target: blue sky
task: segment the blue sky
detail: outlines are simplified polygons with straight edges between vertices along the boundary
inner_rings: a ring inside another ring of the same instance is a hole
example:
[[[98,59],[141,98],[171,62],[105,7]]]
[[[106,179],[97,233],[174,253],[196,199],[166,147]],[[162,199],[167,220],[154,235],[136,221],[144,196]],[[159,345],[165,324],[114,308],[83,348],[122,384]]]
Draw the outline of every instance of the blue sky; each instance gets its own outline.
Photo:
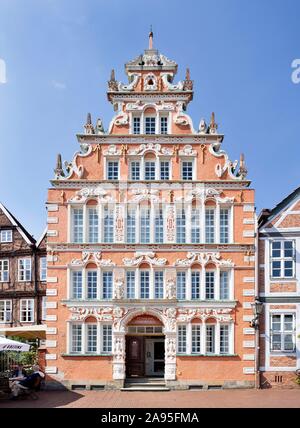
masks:
[[[0,0],[0,58],[6,63],[6,83],[0,84],[0,199],[20,220],[37,239],[44,229],[46,217],[45,204],[49,181],[53,176],[56,154],[61,151],[63,159],[70,160],[78,145],[75,134],[81,131],[88,111],[94,119],[102,117],[106,129],[113,114],[111,106],[106,99],[107,82],[111,68],[116,69],[116,78],[125,82],[124,63],[140,54],[147,47],[149,26],[153,26],[155,47],[179,64],[177,79],[184,78],[185,68],[189,65],[195,89],[194,98],[188,111],[197,127],[201,117],[209,118],[211,111],[215,112],[220,132],[225,134],[223,147],[234,161],[244,151],[252,187],[256,188],[256,204],[258,213],[262,207],[272,207],[300,184],[299,151],[300,145],[300,84],[294,84],[291,79],[293,59],[300,58],[299,30],[300,0],[184,0],[126,0]]]

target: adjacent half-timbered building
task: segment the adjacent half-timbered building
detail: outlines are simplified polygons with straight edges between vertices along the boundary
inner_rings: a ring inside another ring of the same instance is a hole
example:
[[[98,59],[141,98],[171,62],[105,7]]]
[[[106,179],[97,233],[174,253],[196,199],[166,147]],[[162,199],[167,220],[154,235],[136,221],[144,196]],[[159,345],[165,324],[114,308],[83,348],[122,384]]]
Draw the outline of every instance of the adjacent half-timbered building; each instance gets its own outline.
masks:
[[[124,66],[129,82],[124,84],[117,80],[113,70],[108,85],[108,99],[116,113],[105,132],[100,118],[94,125],[89,114],[83,132],[78,135],[79,148],[71,161],[63,163],[59,154],[48,194],[47,270],[47,361],[48,385],[120,388],[129,380],[148,377],[160,377],[169,388],[187,388],[191,386],[253,387],[255,383],[255,334],[249,323],[253,317],[251,307],[255,294],[254,242],[255,236],[254,191],[250,188],[243,156],[233,163],[223,148],[223,136],[219,131],[213,113],[208,123],[203,118],[196,128],[186,111],[193,96],[193,85],[188,68],[184,80],[175,83],[177,64],[153,48],[153,36],[150,32],[148,49]]]

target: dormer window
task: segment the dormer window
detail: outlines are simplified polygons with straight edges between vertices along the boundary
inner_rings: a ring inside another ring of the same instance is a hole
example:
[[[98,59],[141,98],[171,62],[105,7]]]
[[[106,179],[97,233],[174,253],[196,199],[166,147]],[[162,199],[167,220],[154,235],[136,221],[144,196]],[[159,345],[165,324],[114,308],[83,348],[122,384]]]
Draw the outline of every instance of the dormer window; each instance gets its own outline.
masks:
[[[157,118],[149,116],[151,117],[145,117],[145,134],[150,135],[151,135],[155,134],[156,126],[156,119]]]
[[[0,241],[1,243],[12,242],[12,230],[8,229],[9,230],[1,230],[0,237]]]

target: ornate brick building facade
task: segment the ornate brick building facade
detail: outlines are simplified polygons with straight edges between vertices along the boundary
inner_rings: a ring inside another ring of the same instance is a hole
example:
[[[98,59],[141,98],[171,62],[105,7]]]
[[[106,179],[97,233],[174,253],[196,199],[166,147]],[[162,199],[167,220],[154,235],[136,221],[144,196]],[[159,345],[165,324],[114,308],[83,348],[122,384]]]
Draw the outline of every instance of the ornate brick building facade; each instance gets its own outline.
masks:
[[[151,32],[148,50],[125,65],[128,83],[124,84],[116,80],[114,70],[108,83],[108,99],[116,112],[106,133],[99,118],[94,126],[89,114],[83,134],[77,135],[80,149],[69,163],[63,165],[59,154],[53,183],[48,193],[47,356],[48,384],[65,385],[103,385],[108,388],[122,388],[126,378],[161,376],[170,388],[187,388],[191,385],[221,385],[225,387],[252,387],[255,383],[255,350],[254,329],[248,326],[252,316],[251,304],[255,295],[254,241],[255,237],[254,191],[249,188],[243,156],[239,161],[231,162],[222,147],[223,135],[219,133],[213,113],[208,124],[202,119],[197,130],[185,110],[193,97],[193,82],[187,69],[185,80],[174,83],[177,64],[154,49]]]
[[[298,188],[271,210],[263,210],[259,217],[259,245],[258,249],[259,253],[258,265],[259,277],[260,300],[264,303],[264,311],[261,317],[260,332],[260,359],[261,387],[297,387],[296,378],[296,370],[300,368],[300,276],[299,272],[300,256],[300,188]]]
[[[42,236],[39,242],[36,242],[16,218],[0,203],[0,333],[7,333],[13,328],[17,329],[21,332],[23,328],[31,328],[37,324],[41,324],[45,318],[46,271],[46,234]]]

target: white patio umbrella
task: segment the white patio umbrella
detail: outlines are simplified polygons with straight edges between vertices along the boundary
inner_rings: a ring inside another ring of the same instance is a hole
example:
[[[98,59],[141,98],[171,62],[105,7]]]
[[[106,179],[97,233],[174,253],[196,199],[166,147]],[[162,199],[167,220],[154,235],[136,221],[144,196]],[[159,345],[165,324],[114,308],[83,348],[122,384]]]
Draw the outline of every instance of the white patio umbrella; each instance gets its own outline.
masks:
[[[13,340],[5,338],[6,337],[0,337],[0,351],[29,351],[30,347],[30,345],[28,344]]]

